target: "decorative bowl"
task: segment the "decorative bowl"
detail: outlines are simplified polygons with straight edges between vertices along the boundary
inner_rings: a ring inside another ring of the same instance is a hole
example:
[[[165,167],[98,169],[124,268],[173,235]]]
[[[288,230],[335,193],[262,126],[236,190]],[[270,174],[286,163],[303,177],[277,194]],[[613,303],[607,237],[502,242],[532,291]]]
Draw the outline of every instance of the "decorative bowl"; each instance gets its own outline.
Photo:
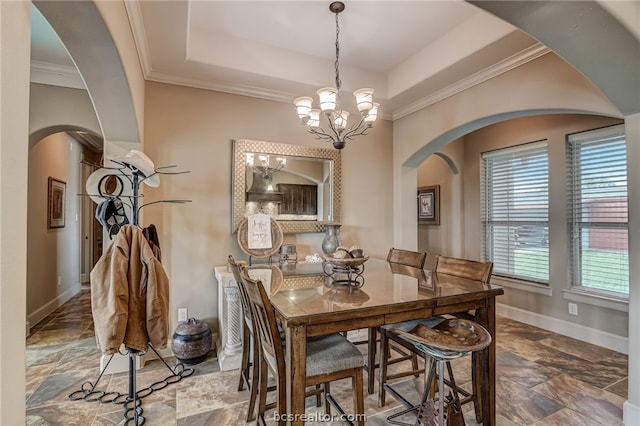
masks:
[[[369,258],[369,256],[365,256],[357,258],[337,258],[330,255],[324,255],[323,258],[326,262],[335,266],[339,268],[354,268],[359,266],[365,263]]]

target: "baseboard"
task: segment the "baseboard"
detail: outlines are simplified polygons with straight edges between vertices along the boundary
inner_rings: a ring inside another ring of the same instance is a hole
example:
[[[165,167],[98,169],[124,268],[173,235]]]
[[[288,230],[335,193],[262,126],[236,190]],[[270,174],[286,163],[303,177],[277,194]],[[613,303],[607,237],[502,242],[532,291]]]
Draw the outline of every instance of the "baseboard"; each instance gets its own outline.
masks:
[[[624,354],[628,354],[628,338],[559,319],[514,307],[502,304],[496,304],[496,310],[497,314],[508,318],[570,337],[589,343],[616,351]],[[640,424],[639,422],[630,424]]]
[[[640,425],[640,406],[635,405],[631,403],[627,400],[623,405],[623,425],[629,426]]]
[[[111,359],[111,355],[102,355],[100,359],[100,368],[99,372],[102,372],[104,374],[113,374],[127,372],[129,371],[129,355],[123,355],[119,353],[115,353]],[[138,370],[144,367],[144,357],[139,356],[135,356],[135,369]]]
[[[27,315],[27,322],[30,326],[30,324],[37,324],[56,309],[62,305],[78,293],[79,293],[81,289],[81,283],[76,283],[75,285],[60,294],[55,298],[39,308],[33,312]]]

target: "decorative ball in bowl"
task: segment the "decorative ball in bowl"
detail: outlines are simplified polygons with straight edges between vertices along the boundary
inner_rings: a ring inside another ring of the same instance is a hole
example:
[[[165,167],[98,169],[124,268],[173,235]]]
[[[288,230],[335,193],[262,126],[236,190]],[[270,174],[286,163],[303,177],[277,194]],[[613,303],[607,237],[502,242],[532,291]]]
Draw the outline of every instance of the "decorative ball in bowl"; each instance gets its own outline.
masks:
[[[357,247],[353,247],[349,250],[343,247],[339,247],[333,254],[327,254],[323,256],[324,260],[328,263],[340,268],[351,268],[359,266],[366,262],[370,257],[365,256],[362,249]]]

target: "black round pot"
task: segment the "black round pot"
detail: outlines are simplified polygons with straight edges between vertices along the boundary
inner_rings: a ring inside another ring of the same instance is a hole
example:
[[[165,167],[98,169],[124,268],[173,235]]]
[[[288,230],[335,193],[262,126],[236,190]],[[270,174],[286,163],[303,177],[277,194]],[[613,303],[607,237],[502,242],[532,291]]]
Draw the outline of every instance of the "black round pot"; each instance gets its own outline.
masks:
[[[212,342],[212,333],[208,326],[205,322],[190,317],[186,322],[178,324],[172,338],[172,350],[176,358],[184,364],[193,365],[203,362],[211,348]]]

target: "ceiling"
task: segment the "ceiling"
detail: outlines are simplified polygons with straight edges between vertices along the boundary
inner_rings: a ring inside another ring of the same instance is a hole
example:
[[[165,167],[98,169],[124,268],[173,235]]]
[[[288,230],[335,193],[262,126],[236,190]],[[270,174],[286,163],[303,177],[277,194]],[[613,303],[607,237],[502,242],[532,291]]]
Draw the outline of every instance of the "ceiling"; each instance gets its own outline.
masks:
[[[145,79],[287,102],[298,96],[314,96],[317,88],[334,85],[335,37],[335,15],[329,11],[329,1],[183,1],[129,1],[125,3]],[[509,24],[466,2],[454,0],[430,1],[350,1],[340,16],[340,73],[343,91],[350,92],[361,87],[373,87],[384,118],[398,118],[488,79],[548,52],[547,48]],[[33,7],[32,18],[32,81],[71,87],[84,87],[72,60],[44,18]]]

